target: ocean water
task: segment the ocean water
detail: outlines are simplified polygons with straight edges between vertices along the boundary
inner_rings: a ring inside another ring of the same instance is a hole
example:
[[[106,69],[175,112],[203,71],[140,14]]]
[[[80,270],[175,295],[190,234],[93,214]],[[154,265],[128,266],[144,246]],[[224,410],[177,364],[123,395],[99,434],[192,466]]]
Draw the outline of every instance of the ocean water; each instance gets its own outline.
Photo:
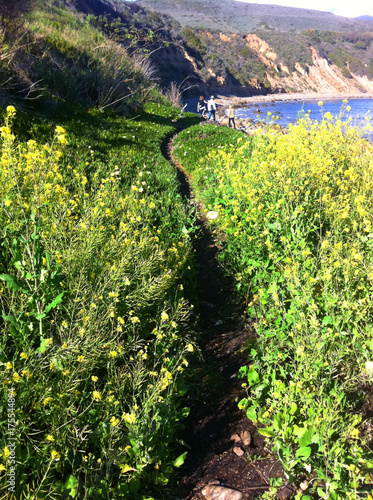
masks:
[[[365,116],[373,116],[373,99],[362,99],[348,99],[347,105],[343,103],[343,99],[324,99],[322,107],[318,105],[319,100],[306,100],[278,101],[271,103],[251,103],[242,108],[236,109],[236,118],[249,118],[255,121],[262,120],[266,121],[270,111],[272,117],[278,117],[276,123],[283,127],[287,127],[290,123],[294,124],[302,113],[309,113],[311,119],[321,121],[323,113],[330,112],[333,117],[339,115],[343,107],[350,106],[350,111],[345,110],[343,116],[345,118],[351,116],[352,122],[358,126],[365,122]]]

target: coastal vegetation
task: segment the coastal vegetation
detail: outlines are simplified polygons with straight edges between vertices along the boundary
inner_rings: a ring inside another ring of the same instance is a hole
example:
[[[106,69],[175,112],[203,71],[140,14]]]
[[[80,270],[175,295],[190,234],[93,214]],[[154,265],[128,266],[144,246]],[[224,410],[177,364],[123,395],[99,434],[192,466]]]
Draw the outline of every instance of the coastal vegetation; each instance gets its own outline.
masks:
[[[357,499],[366,496],[371,489],[373,465],[370,443],[372,432],[367,404],[372,377],[372,321],[371,298],[373,271],[372,264],[372,168],[373,148],[344,115],[347,104],[336,119],[326,112],[320,123],[306,115],[285,135],[270,126],[248,140],[239,138],[212,150],[210,142],[220,143],[220,130],[212,126],[197,126],[178,135],[175,153],[191,176],[191,182],[197,196],[203,203],[221,250],[219,259],[235,278],[237,290],[247,302],[247,314],[254,322],[257,336],[247,344],[248,363],[239,372],[247,395],[238,403],[249,418],[259,425],[258,433],[266,437],[282,463],[289,482],[303,485],[295,498]]]
[[[17,491],[14,498],[83,497],[83,490],[89,498],[136,498],[165,486],[173,467],[182,465],[185,450],[180,448],[175,434],[188,410],[177,402],[184,393],[183,374],[194,346],[189,317],[192,306],[187,298],[193,295],[190,216],[178,193],[176,173],[160,154],[160,143],[173,131],[171,118],[175,117],[175,109],[158,103],[146,105],[137,119],[128,120],[100,113],[72,112],[68,119],[58,119],[59,125],[18,115],[13,107],[9,106],[1,128],[1,256],[0,260],[1,340],[0,362],[3,409],[0,464],[3,495],[8,490],[6,476],[10,451],[6,416],[8,391],[12,390],[15,398]]]
[[[285,135],[270,122],[251,136],[212,124],[200,124],[201,118],[172,106],[166,96],[179,88],[173,77],[185,77],[177,64],[166,71],[162,54],[186,54],[196,64],[199,83],[230,79],[245,88],[254,77],[263,93],[270,89],[267,66],[241,35],[226,39],[219,31],[180,25],[171,17],[117,1],[38,1],[5,3],[0,8],[0,328],[0,491],[4,499],[76,498],[145,500],[175,498],[175,470],[184,465],[188,444],[179,436],[190,410],[185,400],[198,346],[198,326],[193,304],[198,300],[193,242],[198,236],[195,210],[182,196],[176,170],[162,155],[172,136],[182,129],[175,141],[175,155],[189,176],[195,198],[201,200],[219,245],[218,257],[246,306],[246,320],[255,326],[255,335],[245,347],[248,363],[237,371],[243,381],[239,405],[273,447],[291,484],[304,486],[296,498],[370,498],[373,473],[369,393],[373,377],[372,308],[373,267],[372,192],[372,146],[345,116],[347,106],[336,119],[325,113],[322,122],[312,121],[307,114]],[[341,69],[370,75],[372,43],[370,34],[344,34],[337,47],[333,33],[318,30],[282,36],[268,24],[260,23],[257,33],[279,52],[272,72],[278,76],[284,63],[291,70],[311,63],[308,39]],[[281,53],[283,39],[292,41]],[[274,486],[263,498],[273,498]]]

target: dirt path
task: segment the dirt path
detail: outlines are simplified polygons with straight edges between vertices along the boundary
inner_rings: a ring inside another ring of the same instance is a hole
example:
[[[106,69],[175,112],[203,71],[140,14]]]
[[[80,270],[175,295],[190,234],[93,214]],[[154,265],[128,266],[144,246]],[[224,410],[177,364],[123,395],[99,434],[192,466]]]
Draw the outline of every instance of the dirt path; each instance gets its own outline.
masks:
[[[177,170],[181,188],[181,194],[194,205],[200,234],[194,246],[198,297],[196,307],[200,335],[199,342],[202,358],[194,367],[194,374],[186,404],[190,407],[190,415],[184,423],[186,427],[183,439],[190,448],[186,461],[181,471],[180,488],[177,497],[186,500],[202,500],[208,498],[202,494],[202,489],[211,482],[240,491],[245,499],[260,498],[269,488],[270,478],[282,476],[282,467],[265,446],[264,438],[258,434],[255,427],[237,407],[237,403],[244,395],[241,387],[244,380],[237,377],[238,368],[249,361],[242,351],[255,334],[251,326],[246,324],[243,314],[244,306],[235,293],[232,280],[226,275],[217,257],[219,249],[208,227],[198,204],[193,199],[187,176],[182,166],[172,157],[172,139],[164,144],[163,151],[165,158],[173,164]],[[245,438],[251,438],[251,444],[244,444],[239,437],[246,431]],[[292,491],[286,488],[280,498],[290,498]]]

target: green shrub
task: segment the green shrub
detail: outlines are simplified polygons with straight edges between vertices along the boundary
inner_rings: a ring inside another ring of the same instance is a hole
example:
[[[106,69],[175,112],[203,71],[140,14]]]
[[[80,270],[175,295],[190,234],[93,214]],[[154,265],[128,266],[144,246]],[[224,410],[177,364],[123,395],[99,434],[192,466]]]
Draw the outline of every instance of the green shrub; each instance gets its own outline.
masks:
[[[210,224],[222,248],[219,258],[235,277],[237,288],[248,303],[248,315],[254,320],[257,336],[251,343],[248,364],[239,370],[247,393],[239,404],[249,418],[260,425],[258,432],[266,438],[279,458],[291,483],[306,482],[306,492],[297,494],[297,498],[357,499],[371,491],[373,463],[369,447],[370,429],[359,412],[364,399],[368,397],[372,374],[373,343],[371,339],[373,328],[373,311],[370,295],[373,288],[372,175],[373,147],[343,114],[350,109],[345,105],[339,117],[334,120],[328,112],[324,114],[322,122],[312,121],[306,114],[286,135],[278,134],[270,128],[254,136],[251,141],[245,140],[197,155],[207,144],[198,128],[188,132],[199,136],[188,141],[183,131],[184,146],[177,149],[177,156],[191,174],[192,184],[207,213],[215,212]],[[369,124],[365,132],[372,132]]]
[[[16,498],[72,497],[137,499],[154,495],[159,499],[173,468],[183,462],[176,438],[180,419],[187,414],[178,401],[185,392],[181,375],[188,365],[187,357],[194,349],[188,325],[190,307],[185,297],[191,263],[191,246],[187,211],[178,192],[176,173],[160,154],[160,144],[174,129],[168,125],[173,109],[150,103],[140,120],[125,120],[99,112],[69,117],[64,128],[57,126],[53,142],[31,140],[17,144],[11,126],[15,111],[10,107],[1,134],[0,177],[3,187],[0,203],[0,300],[1,304],[0,389],[2,398],[0,459],[1,491],[7,495],[6,474],[12,465],[6,414],[8,393],[14,395],[17,445],[16,450]],[[32,127],[32,137],[39,137],[38,123]]]

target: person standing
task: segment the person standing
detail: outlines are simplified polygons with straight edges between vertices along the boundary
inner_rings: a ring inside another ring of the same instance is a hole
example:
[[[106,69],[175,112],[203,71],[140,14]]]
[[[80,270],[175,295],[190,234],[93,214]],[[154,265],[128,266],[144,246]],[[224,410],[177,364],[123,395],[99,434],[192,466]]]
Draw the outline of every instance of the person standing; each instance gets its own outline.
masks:
[[[200,96],[197,106],[197,112],[200,113],[203,118],[205,118],[206,110],[206,106],[207,102],[205,101],[203,96]]]
[[[228,114],[229,124],[229,128],[231,128],[231,123],[233,126],[233,128],[236,128],[235,123],[235,111],[232,105],[229,105]]]
[[[215,121],[216,103],[214,99],[214,96],[211,96],[211,97],[207,104],[208,104],[208,120],[210,120],[212,115],[213,121]]]

